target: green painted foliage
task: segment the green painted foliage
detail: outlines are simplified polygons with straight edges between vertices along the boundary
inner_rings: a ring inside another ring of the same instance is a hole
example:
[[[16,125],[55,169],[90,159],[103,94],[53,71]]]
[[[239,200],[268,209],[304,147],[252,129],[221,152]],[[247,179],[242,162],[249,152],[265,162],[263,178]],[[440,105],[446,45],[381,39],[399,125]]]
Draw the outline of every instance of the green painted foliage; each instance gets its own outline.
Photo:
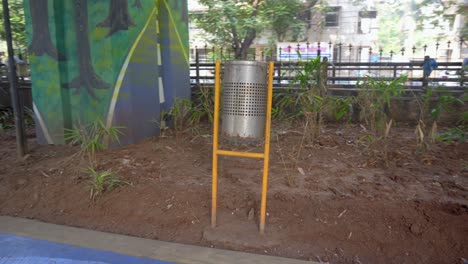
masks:
[[[63,134],[53,131],[63,131],[63,127],[69,127],[75,122],[91,123],[98,118],[104,119],[107,114],[115,83],[129,51],[137,37],[148,20],[150,14],[155,6],[154,1],[142,1],[142,10],[129,4],[129,13],[135,25],[126,30],[121,30],[108,37],[108,28],[96,27],[105,18],[109,11],[109,1],[88,1],[88,11],[89,35],[92,63],[95,73],[105,82],[111,84],[111,89],[96,89],[96,99],[84,91],[78,92],[74,89],[66,89],[62,87],[79,75],[79,66],[77,52],[77,41],[75,32],[74,7],[73,1],[48,1],[49,15],[49,28],[53,44],[67,59],[58,61],[48,55],[30,57],[33,86],[33,96],[36,106],[43,115],[44,121],[55,143],[63,143]],[[28,21],[26,29],[28,33],[28,42],[31,43],[32,29],[30,17],[29,1],[25,1],[25,14]]]

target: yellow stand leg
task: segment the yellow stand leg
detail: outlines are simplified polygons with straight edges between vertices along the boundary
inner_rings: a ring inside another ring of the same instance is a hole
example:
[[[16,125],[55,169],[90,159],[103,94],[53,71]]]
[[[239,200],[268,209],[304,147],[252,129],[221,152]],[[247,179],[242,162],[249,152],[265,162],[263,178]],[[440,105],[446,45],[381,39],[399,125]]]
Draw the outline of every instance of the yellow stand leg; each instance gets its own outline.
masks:
[[[221,65],[220,60],[216,61],[215,76],[215,90],[214,113],[214,117],[213,140],[213,146],[212,177],[212,202],[211,221],[211,225],[214,229],[215,226],[216,228],[217,204],[218,166],[218,142],[219,126],[220,90],[220,75]]]
[[[264,147],[264,164],[263,171],[262,188],[261,203],[260,220],[260,224],[259,228],[262,235],[265,231],[266,209],[267,192],[268,184],[269,161],[270,147],[271,125],[271,113],[272,103],[273,85],[274,63],[270,61],[269,66],[268,89],[267,107],[266,112],[265,140]]]

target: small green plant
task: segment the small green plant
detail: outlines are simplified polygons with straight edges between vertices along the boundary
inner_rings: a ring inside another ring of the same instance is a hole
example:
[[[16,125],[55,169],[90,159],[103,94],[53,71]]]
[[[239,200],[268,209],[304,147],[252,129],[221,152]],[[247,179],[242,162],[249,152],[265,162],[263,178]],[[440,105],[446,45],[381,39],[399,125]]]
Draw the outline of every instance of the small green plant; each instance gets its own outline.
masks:
[[[460,171],[464,172],[468,172],[468,162],[464,162],[462,166],[462,170]]]
[[[393,123],[393,119],[389,119],[391,120],[387,122],[386,125],[385,133],[382,140],[383,142],[383,157],[386,167],[390,166],[389,165],[388,149],[389,141],[389,137],[390,131],[392,127]]]
[[[352,109],[352,106],[355,100],[355,97],[348,97],[344,98],[340,97],[327,97],[330,101],[329,105],[329,109],[337,121],[339,120],[346,119],[346,122],[350,120],[351,116],[347,115],[347,114],[351,113]]]
[[[406,80],[406,76],[401,77],[390,81],[379,81],[372,78],[369,78],[364,82],[357,85],[360,90],[356,99],[356,101],[359,107],[359,119],[367,125],[379,136],[383,136],[386,130],[386,125],[389,121],[390,103],[391,98],[402,94],[404,90],[404,86],[403,85]]]
[[[461,115],[461,117],[458,123],[461,125],[466,126],[468,126],[468,111],[464,111]]]
[[[194,106],[200,113],[200,119],[207,118],[210,123],[213,122],[214,114],[214,93],[213,95],[214,89],[210,86],[205,86],[203,85],[199,87],[199,89],[195,92],[194,99],[195,104]]]
[[[168,128],[166,122],[166,118],[167,114],[166,111],[162,110],[161,110],[158,118],[154,118],[149,121],[153,123],[160,129],[160,135],[161,137],[165,137],[166,136],[165,133]]]
[[[0,109],[0,131],[4,130],[5,129],[13,128],[15,125],[15,120],[13,111],[10,108]],[[26,107],[24,107],[24,119],[23,119],[25,127],[30,127],[34,125],[34,113],[30,108]]]
[[[418,126],[417,124],[415,132],[419,149],[423,151],[429,148],[438,138],[438,123],[443,112],[453,112],[454,107],[458,105],[464,105],[463,101],[451,95],[443,95],[439,97],[435,96],[433,89],[429,89],[422,95],[414,95],[419,109]],[[463,119],[460,125],[463,125]],[[451,133],[445,135],[447,136]]]
[[[121,143],[119,137],[123,134],[120,130],[124,128],[115,126],[108,128],[104,124],[101,119],[97,119],[97,120],[87,125],[79,125],[72,129],[65,129],[65,140],[70,142],[72,144],[80,144],[80,155],[88,157],[89,161],[93,166],[96,161],[96,152],[107,149],[108,143],[105,141]]]
[[[372,135],[371,134],[367,134],[361,137],[357,140],[358,145],[359,145],[363,146],[366,151],[369,152],[371,148],[374,144],[376,142],[376,138]]]
[[[119,178],[118,175],[109,170],[103,171],[98,171],[91,167],[89,167],[87,172],[90,178],[90,198],[93,200],[104,192],[109,191],[118,186],[125,185],[129,185],[130,183],[126,181]]]
[[[200,114],[195,110],[194,103],[189,99],[177,99],[167,113],[167,117],[170,118],[172,126],[176,134],[183,131],[188,127],[196,123],[200,120]]]
[[[393,119],[391,119],[391,107],[390,102],[392,98],[401,95],[404,90],[404,83],[407,79],[405,75],[401,77],[390,81],[380,80],[376,80],[372,78],[368,78],[364,83],[358,83],[359,92],[355,100],[359,108],[359,119],[371,128],[372,135],[367,135],[357,141],[363,146],[367,154],[373,156],[380,156],[384,162],[385,166],[389,167],[389,151],[390,137],[389,137],[391,129],[393,125]]]
[[[274,100],[275,104],[274,109],[274,116],[279,118],[288,119],[295,119],[304,118],[304,133],[309,138],[314,139],[320,136],[320,132],[323,125],[324,113],[331,101],[328,96],[326,80],[327,76],[327,60],[321,61],[319,57],[314,59],[300,61],[298,67],[291,70],[294,77],[293,84],[288,91],[280,94],[276,94]]]
[[[450,144],[451,142],[455,142],[458,144],[464,143],[468,141],[468,132],[465,127],[454,127],[456,128],[451,128],[439,134],[438,138],[437,136],[437,141],[443,142],[446,144]]]
[[[282,148],[280,142],[278,134],[276,137],[277,143],[278,151],[280,155],[281,161],[283,165],[284,170],[286,175],[286,183],[287,183],[289,187],[294,187],[296,184],[296,177],[292,174],[289,171],[286,164],[285,159]],[[297,159],[295,163],[297,166]]]
[[[34,124],[34,111],[31,109],[27,107],[25,107],[24,110],[24,122],[26,126],[33,126]]]
[[[10,128],[14,126],[14,117],[13,113],[11,109],[4,109],[0,111],[0,129],[2,130]]]
[[[213,106],[214,104],[211,88],[205,87],[200,87],[198,91],[197,91],[193,100],[187,99],[176,99],[173,105],[166,114],[165,117],[169,119],[173,129],[176,135],[182,132],[189,130],[193,132],[199,131],[199,125],[201,121],[206,119],[210,122],[213,122],[214,112]]]
[[[458,144],[468,142],[468,111],[466,111],[462,113],[461,118],[458,122],[458,126],[454,128],[451,128],[441,133],[437,138],[438,142],[443,142],[447,144],[450,144],[451,142],[455,142]]]

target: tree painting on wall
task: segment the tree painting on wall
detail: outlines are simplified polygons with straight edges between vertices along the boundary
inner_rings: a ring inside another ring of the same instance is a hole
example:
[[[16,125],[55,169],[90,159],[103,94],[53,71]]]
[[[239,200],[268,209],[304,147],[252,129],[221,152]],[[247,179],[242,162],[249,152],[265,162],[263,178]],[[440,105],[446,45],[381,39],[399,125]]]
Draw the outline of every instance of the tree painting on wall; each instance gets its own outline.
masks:
[[[101,79],[94,70],[92,63],[89,37],[88,16],[88,0],[74,0],[75,5],[74,9],[75,31],[77,42],[77,52],[79,67],[79,75],[69,83],[64,85],[65,88],[77,88],[76,94],[80,93],[82,87],[84,87],[93,98],[97,98],[93,89],[105,89],[110,88],[110,85]],[[34,2],[38,0],[30,0]]]
[[[90,124],[98,118],[114,123],[130,128],[137,127],[138,133],[129,132],[128,142],[154,130],[153,126],[145,128],[145,133],[142,128],[127,117],[137,110],[152,116],[159,115],[159,106],[154,108],[153,101],[157,103],[158,84],[156,76],[152,69],[157,69],[157,53],[149,50],[156,47],[156,36],[157,6],[154,0],[13,0],[24,5],[26,43],[25,48],[30,48],[31,54],[29,58],[31,73],[32,92],[36,112],[39,117],[38,135],[41,143],[64,143],[63,128],[72,128],[74,124]],[[96,26],[103,22],[107,27]],[[139,113],[138,116],[144,119],[148,118]],[[127,109],[132,104],[132,110]]]
[[[66,56],[64,56],[58,52],[52,41],[48,21],[49,17],[48,12],[48,0],[29,0],[30,8],[31,12],[32,28],[32,39],[30,44],[28,48],[29,52],[37,56],[48,55],[53,58],[57,60],[64,60]]]
[[[188,17],[188,6],[186,2],[182,1],[182,3],[179,3],[179,0],[173,0],[175,1],[171,1],[173,6],[174,10],[178,10],[181,9],[181,18],[183,21],[187,21]]]
[[[138,10],[142,10],[142,7],[141,0],[135,0],[133,6],[134,7],[138,9]]]
[[[132,19],[129,12],[128,4],[128,0],[111,0],[110,3],[109,13],[107,18],[97,25],[100,27],[106,27],[110,28],[108,36],[110,36],[116,32],[123,30],[128,30],[132,26],[136,26]],[[137,7],[140,6],[141,8],[141,2],[135,1],[134,5]]]

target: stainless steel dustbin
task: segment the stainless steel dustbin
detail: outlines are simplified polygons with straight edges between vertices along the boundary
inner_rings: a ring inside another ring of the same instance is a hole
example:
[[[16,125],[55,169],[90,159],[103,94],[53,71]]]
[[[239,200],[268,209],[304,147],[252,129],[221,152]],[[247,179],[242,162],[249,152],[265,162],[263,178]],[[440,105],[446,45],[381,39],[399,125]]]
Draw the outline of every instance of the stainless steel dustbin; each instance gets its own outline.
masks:
[[[224,136],[230,137],[249,138],[256,139],[264,137],[267,99],[267,85],[268,81],[267,74],[267,63],[251,61],[233,61],[226,62],[224,70],[222,104],[222,132]]]

